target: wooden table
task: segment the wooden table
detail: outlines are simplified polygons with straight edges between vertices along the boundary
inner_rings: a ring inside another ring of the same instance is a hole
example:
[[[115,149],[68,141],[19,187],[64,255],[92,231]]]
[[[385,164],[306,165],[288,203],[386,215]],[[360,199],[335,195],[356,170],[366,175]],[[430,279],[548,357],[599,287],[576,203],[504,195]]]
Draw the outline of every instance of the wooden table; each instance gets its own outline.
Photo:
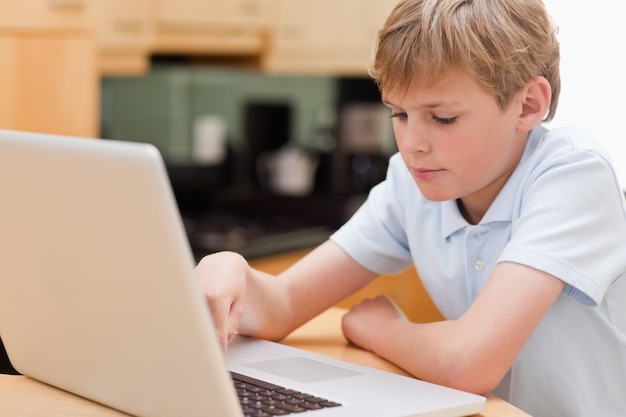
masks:
[[[372,353],[368,352],[348,343],[341,332],[340,325],[341,318],[346,310],[339,308],[331,308],[330,310],[312,320],[294,332],[283,341],[285,344],[311,351],[356,364],[375,368],[403,375],[409,375],[406,371]],[[529,415],[496,396],[487,395],[487,405],[485,411],[475,417],[529,417]]]
[[[58,389],[24,376],[0,375],[0,416],[37,417],[119,417],[128,415]],[[338,308],[333,308],[300,328],[282,342],[286,344],[330,356],[345,361],[407,375],[404,371],[379,357],[347,343],[340,330],[340,320],[345,310]],[[528,415],[499,398],[492,396],[488,396],[486,411],[479,416],[486,417],[522,417]]]

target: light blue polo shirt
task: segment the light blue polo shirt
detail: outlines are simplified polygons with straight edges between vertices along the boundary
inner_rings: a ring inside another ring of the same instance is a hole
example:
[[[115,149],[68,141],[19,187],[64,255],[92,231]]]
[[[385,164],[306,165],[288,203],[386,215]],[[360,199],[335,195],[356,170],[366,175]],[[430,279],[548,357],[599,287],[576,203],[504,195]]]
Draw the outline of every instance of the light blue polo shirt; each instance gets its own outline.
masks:
[[[431,202],[423,197],[398,153],[391,158],[386,180],[373,188],[367,200],[351,219],[330,238],[364,267],[382,274],[398,272],[414,264],[433,301],[447,319],[457,319],[468,309],[498,262],[509,261],[527,265],[554,275],[566,283],[564,291],[530,338],[514,364],[495,392],[503,398],[536,417],[626,417],[626,206],[622,189],[605,150],[582,130],[570,126],[550,131],[539,125],[530,133],[524,154],[518,166],[479,224],[471,225],[462,217],[455,201]]]

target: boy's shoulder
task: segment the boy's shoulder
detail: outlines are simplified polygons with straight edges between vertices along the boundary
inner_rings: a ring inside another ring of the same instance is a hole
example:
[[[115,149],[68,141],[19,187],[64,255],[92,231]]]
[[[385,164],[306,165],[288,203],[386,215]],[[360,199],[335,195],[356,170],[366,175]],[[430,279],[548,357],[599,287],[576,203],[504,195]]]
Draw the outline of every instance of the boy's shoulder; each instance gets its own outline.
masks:
[[[568,126],[551,129],[541,125],[534,128],[529,135],[524,153],[517,167],[500,193],[503,197],[498,200],[516,201],[520,202],[529,190],[551,198],[558,196],[563,202],[568,201],[570,197],[579,193],[583,184],[595,184],[594,187],[601,188],[607,193],[621,193],[617,178],[617,172],[606,149],[588,132],[584,129],[576,126]]]
[[[581,157],[599,157],[610,162],[610,158],[607,151],[601,143],[589,132],[581,127],[573,125],[560,127],[549,129],[542,125],[534,128],[530,133],[525,153],[527,158],[533,159],[537,162],[541,161],[546,162],[550,161],[562,163],[569,161],[574,162],[579,161]]]

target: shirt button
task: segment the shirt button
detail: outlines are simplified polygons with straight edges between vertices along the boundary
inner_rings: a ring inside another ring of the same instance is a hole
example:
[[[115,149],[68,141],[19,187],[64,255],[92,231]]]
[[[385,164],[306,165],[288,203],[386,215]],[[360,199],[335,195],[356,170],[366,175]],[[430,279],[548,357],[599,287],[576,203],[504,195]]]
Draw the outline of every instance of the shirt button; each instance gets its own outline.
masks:
[[[482,260],[477,260],[474,264],[474,269],[480,272],[484,271],[486,266],[485,262]]]

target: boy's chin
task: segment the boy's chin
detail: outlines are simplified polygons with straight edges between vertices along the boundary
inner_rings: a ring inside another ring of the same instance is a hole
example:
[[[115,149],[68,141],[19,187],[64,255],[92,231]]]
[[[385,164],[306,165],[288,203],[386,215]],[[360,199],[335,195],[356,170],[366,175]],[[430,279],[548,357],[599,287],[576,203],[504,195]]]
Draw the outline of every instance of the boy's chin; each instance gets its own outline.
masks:
[[[418,187],[423,197],[430,201],[435,202],[440,202],[454,200],[458,200],[459,196],[446,190],[440,189],[443,187],[438,187],[420,186],[418,183]]]

